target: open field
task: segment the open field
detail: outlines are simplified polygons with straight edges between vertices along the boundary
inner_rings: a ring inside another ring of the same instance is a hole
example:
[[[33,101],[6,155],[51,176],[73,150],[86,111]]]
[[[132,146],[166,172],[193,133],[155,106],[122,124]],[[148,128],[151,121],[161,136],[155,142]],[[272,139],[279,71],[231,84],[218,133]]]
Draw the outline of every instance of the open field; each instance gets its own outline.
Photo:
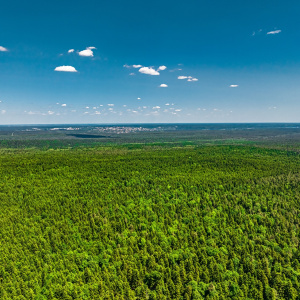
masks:
[[[83,138],[77,135],[65,139],[66,132],[25,132],[23,136],[2,131],[0,158],[1,173],[0,186],[1,209],[0,214],[0,299],[200,299],[300,299],[300,254],[299,250],[300,216],[300,184],[299,129],[272,129],[261,130],[242,132],[204,131],[153,131],[118,134],[108,133],[109,138]],[[85,129],[76,133],[81,135],[96,134]]]

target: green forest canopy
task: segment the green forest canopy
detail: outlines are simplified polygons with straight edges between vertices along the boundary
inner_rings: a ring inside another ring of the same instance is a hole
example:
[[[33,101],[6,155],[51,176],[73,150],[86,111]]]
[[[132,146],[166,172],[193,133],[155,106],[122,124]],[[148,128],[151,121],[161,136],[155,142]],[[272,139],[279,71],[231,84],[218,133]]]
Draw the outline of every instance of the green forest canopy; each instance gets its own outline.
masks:
[[[47,150],[26,149],[22,150],[9,149],[1,150],[0,209],[0,299],[8,299],[226,299],[300,299],[299,204],[300,161],[298,155],[287,155],[286,151],[246,146],[224,146],[153,147],[85,147],[73,149]]]

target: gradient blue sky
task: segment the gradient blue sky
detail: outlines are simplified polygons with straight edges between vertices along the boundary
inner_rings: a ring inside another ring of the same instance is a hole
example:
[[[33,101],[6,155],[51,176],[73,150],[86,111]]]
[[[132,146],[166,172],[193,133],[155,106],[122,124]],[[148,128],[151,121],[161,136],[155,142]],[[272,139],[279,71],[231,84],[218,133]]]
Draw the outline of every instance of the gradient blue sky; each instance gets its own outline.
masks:
[[[42,1],[9,0],[1,3],[0,16],[1,23],[0,42],[0,124],[89,123],[177,122],[300,122],[300,1],[193,1],[131,1],[75,1],[62,0]],[[55,71],[56,67],[71,66],[78,72]],[[158,75],[144,74],[143,70],[153,73]],[[166,70],[157,70],[162,66],[166,66]],[[189,78],[178,79],[181,75]],[[159,87],[162,83],[168,87]],[[135,64],[143,67],[134,68]],[[68,53],[71,48],[75,52]],[[96,47],[90,50],[86,47]]]

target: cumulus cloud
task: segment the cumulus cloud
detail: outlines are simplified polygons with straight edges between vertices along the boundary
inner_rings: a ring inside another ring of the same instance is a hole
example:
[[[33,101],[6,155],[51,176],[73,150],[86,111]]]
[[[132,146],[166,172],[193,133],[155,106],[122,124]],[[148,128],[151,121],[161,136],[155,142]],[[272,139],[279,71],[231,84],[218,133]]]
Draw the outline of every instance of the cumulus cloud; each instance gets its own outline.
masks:
[[[6,110],[1,110],[1,114],[5,114],[6,112]]]
[[[141,100],[140,96],[139,98],[138,96],[137,100]]]
[[[252,36],[256,36],[254,35],[259,34],[262,32],[262,29],[257,30],[259,31],[253,31]]]
[[[192,76],[178,76],[178,79],[183,80],[184,79],[188,79],[186,80],[190,82],[197,81],[199,80],[197,78],[193,78]]]
[[[128,75],[133,76],[135,75],[135,73],[131,73]]]
[[[239,86],[240,85],[233,84],[228,87],[235,88]]]
[[[93,51],[89,49],[85,49],[87,50],[83,50],[78,52],[79,56],[89,57],[93,57],[94,55],[93,56]]]
[[[77,70],[72,66],[58,66],[60,67],[56,67],[54,70],[54,71],[67,72],[77,72]]]
[[[86,49],[78,52],[79,57],[80,56],[87,57],[92,57],[94,56],[93,51],[93,50],[97,48],[93,47],[87,47]]]
[[[0,46],[0,52],[7,52],[8,50],[8,49],[2,46]]]
[[[160,67],[157,69],[162,71],[166,69],[167,67],[163,65],[162,66],[158,66]]]
[[[63,104],[60,106],[65,107],[67,106],[67,104]]]
[[[182,71],[182,69],[180,68],[177,68],[169,70],[169,72]]]
[[[45,113],[43,113],[39,111],[25,111],[23,112],[29,115],[48,115]]]
[[[168,85],[166,84],[161,84],[160,87],[168,87]]]
[[[152,68],[153,67],[148,68],[150,67],[143,67],[139,69],[139,72],[144,74],[151,75],[160,75],[160,73]]]
[[[131,65],[125,64],[124,63],[123,67],[128,68],[139,68],[144,67],[142,65],[138,64]]]
[[[72,53],[76,50],[73,49],[71,49],[67,51],[69,52],[67,53]]]
[[[49,115],[53,115],[54,113],[54,112],[49,110],[48,113]]]
[[[275,30],[273,31],[267,32],[267,35],[272,35],[276,34],[281,33],[281,30]]]
[[[160,109],[160,106],[156,106],[151,109]]]

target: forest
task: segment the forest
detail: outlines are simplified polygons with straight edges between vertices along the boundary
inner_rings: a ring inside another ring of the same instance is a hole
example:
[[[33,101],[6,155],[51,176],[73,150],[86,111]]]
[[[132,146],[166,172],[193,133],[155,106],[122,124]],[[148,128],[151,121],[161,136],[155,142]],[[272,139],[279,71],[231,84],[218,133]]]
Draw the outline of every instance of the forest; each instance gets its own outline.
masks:
[[[300,253],[299,249],[300,201],[300,160],[298,152],[279,147],[263,147],[247,143],[218,144],[188,143],[168,143],[94,144],[72,147],[11,147],[11,144],[1,143],[0,152],[0,254],[0,299],[36,300],[57,299],[150,299],[154,300],[237,299],[300,299]]]

